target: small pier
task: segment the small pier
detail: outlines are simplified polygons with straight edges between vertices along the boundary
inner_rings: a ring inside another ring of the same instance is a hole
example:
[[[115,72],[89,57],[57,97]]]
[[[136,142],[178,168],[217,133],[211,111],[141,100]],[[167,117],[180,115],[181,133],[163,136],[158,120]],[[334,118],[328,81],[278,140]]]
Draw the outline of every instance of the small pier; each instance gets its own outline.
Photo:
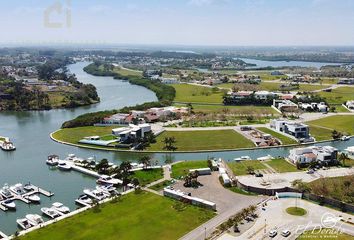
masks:
[[[0,239],[8,239],[9,237],[1,231],[0,232]]]
[[[72,169],[81,173],[83,173],[89,175],[93,177],[100,178],[101,176],[101,175],[94,171],[87,169],[83,167],[78,166],[69,162],[67,162],[68,165],[69,163]]]
[[[87,203],[77,199],[74,201],[80,205],[87,207],[90,207],[91,205]]]
[[[14,201],[16,200],[21,201],[27,204],[30,204],[31,202],[31,201],[27,199],[27,197],[35,194],[41,194],[47,197],[50,197],[54,195],[55,194],[51,192],[43,189],[34,185],[30,184],[32,190],[29,191],[23,194],[16,194],[15,192],[11,192],[13,193],[13,197],[5,199],[2,199],[0,202],[0,209],[4,211],[7,211],[8,209],[2,203],[7,200],[11,200]]]

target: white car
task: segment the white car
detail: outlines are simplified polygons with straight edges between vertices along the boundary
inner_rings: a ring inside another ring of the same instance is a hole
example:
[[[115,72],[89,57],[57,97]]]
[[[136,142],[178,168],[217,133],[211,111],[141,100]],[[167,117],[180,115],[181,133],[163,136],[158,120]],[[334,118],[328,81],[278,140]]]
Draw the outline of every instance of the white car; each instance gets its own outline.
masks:
[[[290,231],[286,229],[287,230],[283,230],[281,234],[283,237],[287,237],[292,233]]]
[[[277,235],[277,231],[275,230],[271,230],[269,233],[269,237],[273,238]]]

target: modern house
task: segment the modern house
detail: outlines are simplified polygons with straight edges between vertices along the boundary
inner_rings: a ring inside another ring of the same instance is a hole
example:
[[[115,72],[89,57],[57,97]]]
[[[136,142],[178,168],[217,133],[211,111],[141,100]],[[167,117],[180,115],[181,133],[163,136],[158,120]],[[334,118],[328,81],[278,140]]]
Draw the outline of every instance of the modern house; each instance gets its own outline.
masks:
[[[129,124],[129,126],[127,127],[123,127],[112,129],[112,134],[120,138],[121,141],[125,141],[131,139],[137,139],[142,138],[144,137],[146,133],[151,132],[151,128],[150,124],[148,124],[144,123],[146,124],[141,124],[137,125]]]
[[[284,120],[272,120],[270,124],[271,127],[280,132],[283,132],[292,136],[293,136],[298,139],[305,139],[305,141],[313,140],[309,133],[309,126],[301,123],[297,123]]]
[[[299,102],[298,104],[301,109],[307,111],[311,111],[324,112],[328,112],[329,107],[323,102],[318,103],[314,102],[310,103],[303,103]]]
[[[123,125],[127,124],[126,119],[129,115],[130,114],[126,114],[118,113],[116,114],[115,114],[109,117],[104,118],[103,120],[103,124],[112,124]]]
[[[354,78],[343,78],[339,80],[338,83],[339,84],[354,85]]]
[[[354,110],[354,100],[350,100],[352,101],[347,101],[345,104],[346,107],[350,110]]]
[[[345,150],[347,154],[348,158],[353,159],[354,161],[354,146],[351,146],[345,149]]]
[[[288,158],[294,163],[307,164],[314,161],[324,164],[323,163],[337,162],[338,151],[336,148],[329,146],[310,146],[312,147],[290,149],[290,154]]]
[[[289,100],[282,100],[274,99],[273,102],[273,106],[282,112],[293,112],[297,110],[298,109],[298,105],[293,102]]]

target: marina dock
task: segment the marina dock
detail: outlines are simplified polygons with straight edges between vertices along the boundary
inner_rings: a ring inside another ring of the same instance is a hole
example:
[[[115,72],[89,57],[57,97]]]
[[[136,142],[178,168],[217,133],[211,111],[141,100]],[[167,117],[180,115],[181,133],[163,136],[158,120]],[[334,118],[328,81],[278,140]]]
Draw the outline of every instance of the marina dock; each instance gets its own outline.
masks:
[[[8,236],[1,231],[0,232],[0,239],[8,239]]]

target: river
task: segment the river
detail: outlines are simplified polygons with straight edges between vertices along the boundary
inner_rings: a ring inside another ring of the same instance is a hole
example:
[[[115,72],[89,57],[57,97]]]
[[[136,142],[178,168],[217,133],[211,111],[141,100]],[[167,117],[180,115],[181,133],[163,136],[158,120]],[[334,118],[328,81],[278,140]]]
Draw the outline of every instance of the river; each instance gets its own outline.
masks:
[[[17,201],[17,210],[13,212],[4,212],[0,210],[0,230],[8,234],[12,234],[17,230],[16,219],[31,213],[40,213],[40,207],[50,206],[52,202],[60,201],[72,209],[76,208],[74,201],[82,192],[84,188],[95,186],[95,179],[75,172],[63,172],[51,169],[44,163],[49,154],[57,154],[62,158],[66,157],[69,153],[73,153],[80,157],[88,157],[95,156],[97,160],[105,158],[118,164],[124,160],[134,161],[141,155],[136,153],[111,152],[83,149],[59,144],[50,140],[49,134],[59,128],[63,122],[84,113],[110,109],[118,109],[124,106],[130,106],[141,103],[156,100],[155,94],[145,88],[130,84],[126,81],[117,80],[110,77],[98,77],[87,74],[82,69],[89,63],[81,62],[68,66],[69,70],[77,76],[78,80],[84,83],[93,83],[97,88],[101,102],[94,105],[72,109],[64,109],[45,111],[15,112],[0,112],[0,135],[8,136],[13,140],[17,148],[15,152],[8,152],[0,151],[0,188],[5,183],[12,185],[19,182],[25,183],[30,182],[56,194],[50,199],[41,195],[41,205],[28,205]],[[254,158],[270,154],[274,156],[287,156],[289,148],[277,148],[275,149],[204,153],[184,153],[172,154],[173,160],[189,160],[204,159],[208,156],[221,157],[228,160],[244,155],[248,155]],[[351,141],[331,143],[335,147],[342,149],[354,144],[354,139],[349,140]],[[163,162],[167,154],[153,154],[153,158]]]
[[[247,69],[257,68],[274,67],[274,68],[281,67],[311,67],[319,69],[323,66],[328,65],[341,65],[341,63],[327,63],[323,62],[297,61],[270,61],[253,59],[245,58],[238,58],[240,59],[247,63],[254,64],[256,64],[256,66],[248,67]]]

